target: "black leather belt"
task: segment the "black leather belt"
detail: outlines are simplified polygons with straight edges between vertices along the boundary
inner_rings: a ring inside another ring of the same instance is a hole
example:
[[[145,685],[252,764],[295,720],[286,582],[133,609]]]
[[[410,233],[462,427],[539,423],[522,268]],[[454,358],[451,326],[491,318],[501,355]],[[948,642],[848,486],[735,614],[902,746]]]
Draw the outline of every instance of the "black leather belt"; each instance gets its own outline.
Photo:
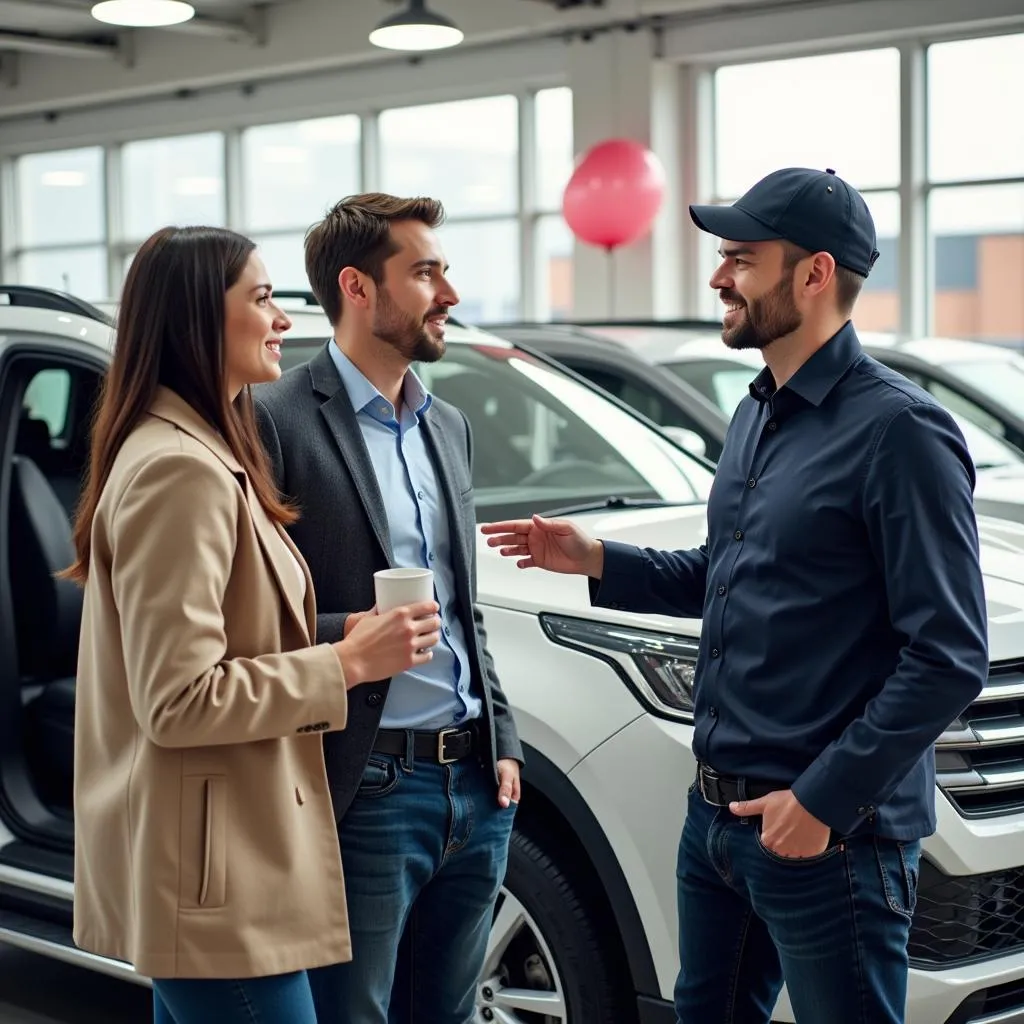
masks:
[[[413,754],[415,758],[425,759],[441,765],[459,761],[476,753],[479,746],[477,729],[473,727],[461,728],[450,728],[436,732],[416,730],[413,734]],[[408,733],[403,730],[379,730],[372,748],[374,752],[402,756],[406,755]]]
[[[788,788],[785,784],[745,779],[744,792],[741,796],[739,777],[722,776],[703,763],[697,762],[697,788],[706,802],[715,806],[727,806],[733,801],[757,799],[777,790]]]

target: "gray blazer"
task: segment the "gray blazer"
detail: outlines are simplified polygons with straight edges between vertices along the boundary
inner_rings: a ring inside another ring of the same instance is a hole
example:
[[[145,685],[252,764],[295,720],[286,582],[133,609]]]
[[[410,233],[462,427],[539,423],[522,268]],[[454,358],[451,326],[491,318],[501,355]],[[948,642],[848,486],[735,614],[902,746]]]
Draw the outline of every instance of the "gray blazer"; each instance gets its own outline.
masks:
[[[302,516],[288,532],[306,560],[314,583],[317,606],[317,642],[341,640],[347,615],[374,605],[373,572],[392,565],[393,557],[385,508],[371,461],[347,392],[325,345],[310,362],[287,371],[279,381],[253,389],[259,426],[279,489],[298,504]],[[476,531],[472,479],[472,442],[469,422],[460,410],[436,398],[421,422],[448,509],[460,616],[469,646],[473,691],[483,700],[483,723],[491,763],[504,758],[524,759],[507,699],[501,690],[487,646],[482,616],[476,604]],[[351,693],[347,729],[324,735],[325,758],[336,818],[341,820],[358,786],[378,729],[390,680],[362,685]]]

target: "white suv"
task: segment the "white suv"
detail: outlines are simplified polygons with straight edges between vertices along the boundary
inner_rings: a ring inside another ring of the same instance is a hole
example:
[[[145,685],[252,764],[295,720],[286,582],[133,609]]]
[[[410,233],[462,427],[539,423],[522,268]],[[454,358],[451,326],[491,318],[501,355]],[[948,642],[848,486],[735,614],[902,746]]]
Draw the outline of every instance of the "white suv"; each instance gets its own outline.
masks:
[[[520,1024],[669,1024],[675,1020],[670,1002],[677,961],[674,860],[693,768],[690,699],[700,622],[593,609],[583,579],[521,572],[479,542],[479,594],[498,670],[529,757],[506,883],[496,913],[475,1021]],[[86,450],[88,416],[108,357],[110,328],[102,312],[54,292],[0,287],[0,752],[0,940],[143,983],[126,964],[82,953],[71,944],[71,750],[80,594],[51,574],[70,559],[68,523]],[[980,523],[990,622],[991,678],[983,695],[944,735],[938,747],[938,833],[926,841],[912,940],[911,1024],[1007,1024],[1024,1021],[1024,528],[985,518]],[[464,408],[474,427],[478,519],[564,510],[596,535],[669,548],[694,546],[704,539],[710,470],[637,415],[556,365],[482,332],[451,326],[446,359],[420,369],[430,389]],[[309,358],[329,333],[321,313],[297,311],[283,351],[286,366]],[[794,1019],[784,995],[775,1017]]]

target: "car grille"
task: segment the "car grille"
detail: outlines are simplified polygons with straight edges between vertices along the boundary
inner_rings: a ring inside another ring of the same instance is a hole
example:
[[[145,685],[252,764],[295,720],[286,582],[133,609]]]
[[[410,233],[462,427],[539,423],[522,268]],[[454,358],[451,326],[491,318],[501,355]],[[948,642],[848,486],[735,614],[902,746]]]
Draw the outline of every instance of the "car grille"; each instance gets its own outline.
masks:
[[[922,857],[916,906],[909,945],[910,959],[919,967],[947,967],[951,964],[1005,955],[1024,948],[1024,866],[983,875],[965,876],[946,876],[927,859]]]
[[[942,735],[936,745],[936,768],[938,784],[961,814],[967,817],[987,817],[1024,810],[1024,661],[993,663],[984,691]]]

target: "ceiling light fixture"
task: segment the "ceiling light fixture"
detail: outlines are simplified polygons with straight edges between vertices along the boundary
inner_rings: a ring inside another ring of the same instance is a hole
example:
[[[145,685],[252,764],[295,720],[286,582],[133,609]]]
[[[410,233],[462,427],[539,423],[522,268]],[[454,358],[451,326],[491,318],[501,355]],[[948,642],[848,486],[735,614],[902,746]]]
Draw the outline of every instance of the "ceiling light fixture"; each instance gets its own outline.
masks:
[[[109,24],[128,27],[164,27],[185,23],[195,16],[195,7],[183,0],[103,0],[93,5],[91,13],[96,20]]]
[[[407,9],[382,21],[369,35],[370,43],[381,48],[408,51],[421,51],[441,49],[458,45],[464,38],[463,32],[449,19],[426,9],[425,0],[410,0]]]

